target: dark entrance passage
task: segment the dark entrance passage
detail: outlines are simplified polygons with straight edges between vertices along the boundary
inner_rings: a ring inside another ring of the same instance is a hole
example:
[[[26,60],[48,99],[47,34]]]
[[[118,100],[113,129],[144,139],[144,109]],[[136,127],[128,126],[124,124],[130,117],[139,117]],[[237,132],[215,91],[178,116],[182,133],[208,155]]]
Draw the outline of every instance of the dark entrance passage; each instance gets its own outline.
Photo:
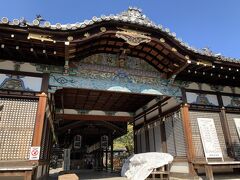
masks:
[[[127,124],[133,121],[137,110],[143,107],[152,101],[161,99],[162,97],[156,95],[142,94],[136,94],[125,92],[103,91],[98,90],[78,89],[65,88],[60,90],[57,90],[54,96],[56,112],[55,119],[55,127],[58,139],[58,147],[64,151],[64,155],[63,160],[65,169],[68,170],[90,169],[101,170],[106,169],[113,170],[113,140],[127,133]]]

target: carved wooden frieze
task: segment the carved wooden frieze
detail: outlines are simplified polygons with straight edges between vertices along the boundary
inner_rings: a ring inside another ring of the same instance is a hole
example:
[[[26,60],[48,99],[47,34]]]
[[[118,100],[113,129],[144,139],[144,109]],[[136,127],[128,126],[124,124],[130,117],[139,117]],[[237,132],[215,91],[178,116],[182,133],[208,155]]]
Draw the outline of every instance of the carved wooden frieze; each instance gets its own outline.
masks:
[[[146,42],[144,43],[149,43],[151,40],[151,38],[143,33],[137,31],[122,29],[122,31],[117,31],[116,33],[116,37],[121,38],[124,40],[129,44],[133,46],[136,46],[140,44]]]

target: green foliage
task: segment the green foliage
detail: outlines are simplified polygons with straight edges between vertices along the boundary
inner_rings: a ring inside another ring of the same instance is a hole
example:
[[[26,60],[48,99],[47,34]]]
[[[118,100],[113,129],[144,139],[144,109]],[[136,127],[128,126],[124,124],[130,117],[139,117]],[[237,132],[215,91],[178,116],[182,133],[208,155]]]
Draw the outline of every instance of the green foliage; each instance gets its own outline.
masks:
[[[134,147],[133,132],[133,127],[132,125],[128,125],[127,132],[128,133],[114,140],[114,149],[121,149],[126,148],[128,152],[128,153],[132,154],[134,151]]]

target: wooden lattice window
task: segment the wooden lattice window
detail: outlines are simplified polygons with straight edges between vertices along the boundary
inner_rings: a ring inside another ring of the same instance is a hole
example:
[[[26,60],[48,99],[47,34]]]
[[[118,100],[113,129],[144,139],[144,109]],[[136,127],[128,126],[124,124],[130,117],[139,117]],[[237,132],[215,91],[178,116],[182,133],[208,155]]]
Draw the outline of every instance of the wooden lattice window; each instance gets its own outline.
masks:
[[[22,99],[4,98],[0,98],[0,102],[3,106],[3,108],[0,112],[0,160],[25,160],[29,159],[29,153],[32,141],[35,122],[38,100],[34,99]]]
[[[186,155],[186,144],[185,140],[183,127],[181,114],[180,111],[177,111],[166,116],[165,119],[165,127],[167,146],[167,152],[174,156],[183,157],[187,156]]]

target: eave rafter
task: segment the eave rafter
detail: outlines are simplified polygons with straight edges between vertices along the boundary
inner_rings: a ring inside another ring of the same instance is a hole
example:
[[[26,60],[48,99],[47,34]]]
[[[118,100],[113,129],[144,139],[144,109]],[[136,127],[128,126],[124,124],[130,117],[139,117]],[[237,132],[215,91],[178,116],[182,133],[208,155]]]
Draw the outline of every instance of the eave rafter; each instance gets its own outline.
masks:
[[[150,43],[142,43],[137,46],[133,46],[128,44],[122,39],[116,37],[117,30],[110,30],[103,33],[101,32],[85,38],[75,40],[71,43],[76,44],[76,51],[73,53],[77,53],[74,59],[76,60],[81,59],[95,53],[107,52],[108,53],[120,54],[121,49],[126,49],[126,55],[137,57],[145,60],[161,72],[167,76],[165,77],[170,77],[173,73],[177,72],[179,68],[180,68],[186,64],[186,59],[183,58],[185,57],[176,51],[178,50],[173,51],[170,46],[166,44],[166,42],[162,43],[159,39],[151,37]]]

